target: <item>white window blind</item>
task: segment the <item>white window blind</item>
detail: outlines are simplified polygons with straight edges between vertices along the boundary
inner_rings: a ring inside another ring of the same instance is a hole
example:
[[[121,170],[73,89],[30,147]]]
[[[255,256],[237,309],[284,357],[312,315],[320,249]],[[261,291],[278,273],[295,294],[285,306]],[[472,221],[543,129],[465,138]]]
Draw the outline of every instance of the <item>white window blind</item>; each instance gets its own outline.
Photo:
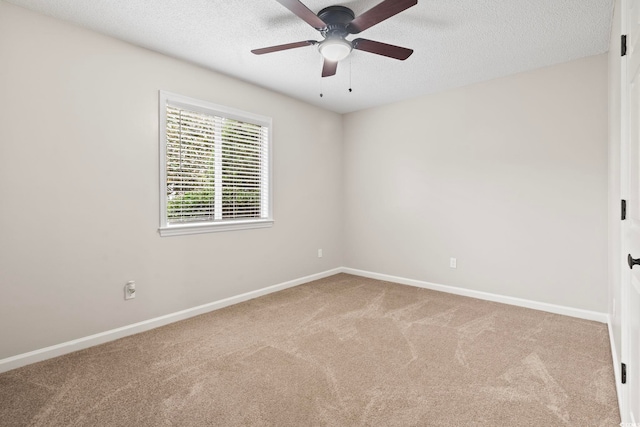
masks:
[[[163,198],[161,234],[182,234],[186,232],[218,231],[222,229],[250,228],[264,221],[271,222],[270,207],[270,186],[269,153],[270,121],[237,111],[180,96],[161,92],[161,144],[163,160],[161,189]]]

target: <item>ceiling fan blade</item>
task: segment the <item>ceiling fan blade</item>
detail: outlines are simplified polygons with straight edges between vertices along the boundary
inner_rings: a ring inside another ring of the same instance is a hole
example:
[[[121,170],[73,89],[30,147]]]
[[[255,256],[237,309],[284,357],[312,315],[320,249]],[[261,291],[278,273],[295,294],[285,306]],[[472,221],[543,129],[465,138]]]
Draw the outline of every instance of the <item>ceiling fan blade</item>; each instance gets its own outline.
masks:
[[[413,52],[413,50],[406,48],[388,44],[370,40],[358,38],[352,41],[353,49],[364,51],[384,56],[400,60],[406,60]]]
[[[352,34],[357,34],[417,4],[418,0],[385,0],[380,3],[369,10],[358,16],[349,23],[347,27],[347,31]]]
[[[336,74],[338,62],[336,61],[330,61],[326,59],[325,58],[323,65],[322,73],[322,77],[326,77],[335,75]]]
[[[258,55],[280,51],[290,49],[308,46],[317,44],[318,42],[314,40],[309,40],[307,41],[303,41],[274,46],[257,49],[251,50],[252,53]]]
[[[298,0],[275,0],[288,9],[300,18],[316,29],[319,30],[326,28],[327,26],[325,22]]]

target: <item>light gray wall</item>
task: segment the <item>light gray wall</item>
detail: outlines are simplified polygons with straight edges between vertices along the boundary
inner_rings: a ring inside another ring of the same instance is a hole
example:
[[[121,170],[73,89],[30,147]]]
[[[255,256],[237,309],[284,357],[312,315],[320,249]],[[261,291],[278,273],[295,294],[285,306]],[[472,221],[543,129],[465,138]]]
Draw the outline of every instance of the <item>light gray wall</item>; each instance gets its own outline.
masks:
[[[342,265],[341,146],[342,117],[252,85],[0,2],[0,359],[334,268]],[[267,229],[160,238],[157,232],[159,222],[158,93],[159,88],[273,118],[274,227]],[[137,280],[137,299],[124,302],[123,285],[129,280]],[[324,258],[317,258],[317,248],[324,249]]]
[[[352,268],[606,313],[607,309],[607,55],[601,55],[344,116],[345,265]],[[449,257],[457,257],[458,269],[449,269]]]

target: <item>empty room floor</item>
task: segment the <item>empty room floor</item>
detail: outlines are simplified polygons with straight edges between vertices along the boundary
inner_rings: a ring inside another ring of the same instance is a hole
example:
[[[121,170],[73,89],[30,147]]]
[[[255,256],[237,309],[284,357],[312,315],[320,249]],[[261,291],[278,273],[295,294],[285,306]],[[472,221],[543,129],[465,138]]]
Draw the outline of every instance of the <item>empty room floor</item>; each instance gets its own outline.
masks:
[[[353,426],[360,425],[413,426],[612,426],[620,424],[607,328],[604,324],[533,310],[345,274],[339,274],[132,336],[0,374],[0,426],[145,426],[178,425]]]

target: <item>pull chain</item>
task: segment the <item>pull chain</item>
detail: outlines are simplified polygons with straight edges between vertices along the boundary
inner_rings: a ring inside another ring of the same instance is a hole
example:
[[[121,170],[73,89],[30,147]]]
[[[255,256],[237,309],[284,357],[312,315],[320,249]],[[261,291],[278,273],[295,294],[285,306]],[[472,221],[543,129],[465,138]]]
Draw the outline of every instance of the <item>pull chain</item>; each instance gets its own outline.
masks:
[[[323,79],[324,79],[321,75],[320,82],[320,93],[319,95],[322,99],[323,95]],[[324,63],[324,59],[321,54],[320,56],[321,58],[321,65],[322,67]]]
[[[348,92],[351,93],[352,91],[352,58],[350,55],[349,60],[349,87]]]

